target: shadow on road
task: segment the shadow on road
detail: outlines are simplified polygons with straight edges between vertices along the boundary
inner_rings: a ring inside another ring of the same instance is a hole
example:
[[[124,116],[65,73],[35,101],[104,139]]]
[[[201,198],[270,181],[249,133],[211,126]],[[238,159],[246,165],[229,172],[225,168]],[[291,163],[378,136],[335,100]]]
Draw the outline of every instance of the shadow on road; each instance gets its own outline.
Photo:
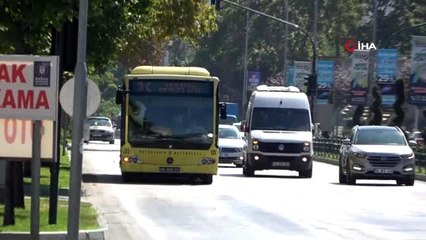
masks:
[[[117,149],[99,149],[87,147],[84,147],[84,151],[93,151],[108,152],[118,152],[121,150]]]
[[[196,185],[201,184],[191,176],[179,176],[169,175],[149,174],[145,174],[142,176],[133,176],[128,182],[124,182],[121,175],[103,174],[83,174],[82,177],[83,182],[88,183],[93,183],[116,184],[146,184],[169,185]]]
[[[379,187],[392,187],[399,186],[394,183],[386,183],[388,184],[380,183],[358,183],[355,185],[341,184],[337,182],[331,182],[330,184],[334,185],[349,186],[355,187],[357,186],[361,187],[362,186]]]
[[[220,173],[222,174],[218,174],[222,177],[234,177],[251,178],[274,178],[291,179],[298,179],[300,178],[298,176],[294,176],[278,175],[268,175],[256,174],[252,177],[247,177],[242,174],[232,174]],[[301,178],[299,179],[304,179],[305,178]]]

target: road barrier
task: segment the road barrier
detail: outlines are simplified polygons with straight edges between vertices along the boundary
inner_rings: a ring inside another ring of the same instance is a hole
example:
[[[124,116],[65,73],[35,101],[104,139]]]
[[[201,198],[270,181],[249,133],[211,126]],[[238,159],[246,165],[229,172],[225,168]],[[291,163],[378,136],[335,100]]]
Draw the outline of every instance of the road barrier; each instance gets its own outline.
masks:
[[[332,159],[338,161],[340,148],[344,139],[344,138],[335,137],[331,138],[324,138],[320,137],[318,138],[314,138],[314,152],[315,156],[328,159]],[[424,144],[422,145],[418,145],[412,148],[415,154],[416,160],[416,171],[419,173],[426,173],[426,145]]]

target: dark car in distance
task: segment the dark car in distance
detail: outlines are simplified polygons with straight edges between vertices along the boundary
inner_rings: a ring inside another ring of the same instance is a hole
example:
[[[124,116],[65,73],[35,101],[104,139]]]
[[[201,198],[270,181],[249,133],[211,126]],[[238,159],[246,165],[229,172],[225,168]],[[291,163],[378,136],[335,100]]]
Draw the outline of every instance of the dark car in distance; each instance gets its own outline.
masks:
[[[388,126],[355,126],[352,131],[349,139],[344,139],[340,149],[339,164],[339,182],[354,185],[357,179],[372,179],[395,180],[399,186],[403,184],[409,186],[414,185],[415,177],[415,156],[410,146],[417,144],[412,141],[408,142],[400,128]]]

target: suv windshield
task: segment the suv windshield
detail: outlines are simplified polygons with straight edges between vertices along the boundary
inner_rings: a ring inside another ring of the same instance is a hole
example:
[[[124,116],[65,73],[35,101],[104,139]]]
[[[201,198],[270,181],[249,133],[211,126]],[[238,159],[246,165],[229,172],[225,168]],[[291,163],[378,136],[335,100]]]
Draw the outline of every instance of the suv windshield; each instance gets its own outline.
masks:
[[[404,135],[400,132],[394,129],[363,129],[358,131],[355,141],[355,144],[368,145],[406,145],[406,143]]]

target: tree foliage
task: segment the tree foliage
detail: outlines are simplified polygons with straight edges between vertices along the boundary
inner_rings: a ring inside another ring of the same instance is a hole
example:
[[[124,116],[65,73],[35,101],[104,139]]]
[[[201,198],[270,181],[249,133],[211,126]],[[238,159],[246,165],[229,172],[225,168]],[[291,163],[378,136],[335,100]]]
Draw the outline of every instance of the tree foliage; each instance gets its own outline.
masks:
[[[393,106],[395,114],[394,118],[392,120],[390,125],[392,125],[401,127],[402,124],[404,120],[405,114],[403,110],[403,106],[405,102],[405,91],[404,82],[402,79],[398,79],[395,85],[396,96],[396,100]]]

